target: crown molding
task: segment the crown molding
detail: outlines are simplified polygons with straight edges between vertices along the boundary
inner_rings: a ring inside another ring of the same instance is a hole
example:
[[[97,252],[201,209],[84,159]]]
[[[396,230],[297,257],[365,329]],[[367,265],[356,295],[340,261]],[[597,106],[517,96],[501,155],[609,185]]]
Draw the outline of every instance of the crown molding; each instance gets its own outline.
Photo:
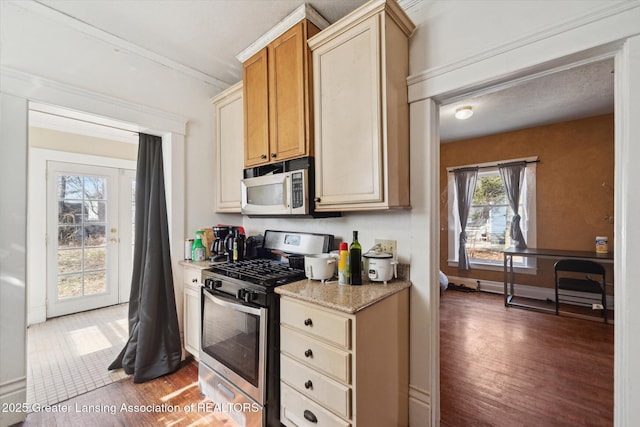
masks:
[[[13,0],[12,4],[31,12],[74,29],[93,38],[104,42],[113,47],[142,57],[148,60],[166,67],[194,79],[201,81],[218,88],[223,89],[227,88],[229,84],[203,72],[151,51],[136,44],[121,38],[68,15],[58,11],[36,0]]]
[[[168,112],[151,108],[67,84],[52,80],[26,72],[6,67],[0,67],[0,86],[3,92],[44,104],[57,105],[62,105],[66,108],[98,115],[129,123],[135,123],[141,126],[129,130],[155,134],[159,131],[185,135],[188,119],[184,117]],[[66,101],[61,103],[61,99]]]
[[[242,63],[243,63],[278,37],[294,25],[304,19],[306,19],[311,22],[321,30],[329,26],[329,22],[325,19],[310,5],[306,3],[301,5],[254,42],[235,57]]]
[[[545,30],[529,34],[509,42],[501,44],[448,64],[431,68],[419,73],[408,77],[407,82],[409,86],[417,84],[422,82],[497,56],[501,54],[515,50],[552,37],[593,23],[603,19],[624,13],[636,8],[640,7],[640,0],[633,0],[631,1],[621,1],[603,6],[584,15],[547,28]]]

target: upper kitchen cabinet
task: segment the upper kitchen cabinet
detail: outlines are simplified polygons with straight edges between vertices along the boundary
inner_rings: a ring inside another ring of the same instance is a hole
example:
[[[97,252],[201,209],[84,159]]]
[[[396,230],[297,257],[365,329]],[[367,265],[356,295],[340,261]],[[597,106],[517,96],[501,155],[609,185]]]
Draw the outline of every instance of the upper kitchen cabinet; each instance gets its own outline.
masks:
[[[310,52],[307,45],[307,39],[320,31],[316,25],[307,19],[303,19],[284,32],[243,63],[244,103],[245,114],[244,119],[245,138],[244,153],[244,166],[248,167],[310,155],[313,148],[313,130]]]
[[[369,2],[324,30],[307,42],[312,50],[314,76],[313,81],[315,123],[316,211],[355,211],[410,207],[409,190],[409,112],[407,96],[408,56],[408,38],[416,27],[394,0],[380,0]]]
[[[239,82],[218,95],[212,100],[215,110],[217,166],[216,171],[216,212],[241,213],[241,181],[243,177],[243,137],[244,133],[243,118],[243,97],[242,82]]]

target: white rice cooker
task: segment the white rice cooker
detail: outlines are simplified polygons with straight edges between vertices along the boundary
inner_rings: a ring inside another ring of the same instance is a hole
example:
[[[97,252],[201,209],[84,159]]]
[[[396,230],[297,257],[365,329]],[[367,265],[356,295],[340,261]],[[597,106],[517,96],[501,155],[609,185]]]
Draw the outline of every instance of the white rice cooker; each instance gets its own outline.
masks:
[[[322,253],[324,254],[309,255],[305,255],[305,260],[304,265],[306,277],[313,280],[320,280],[324,281],[332,278],[334,275],[336,267],[336,258],[330,254]]]
[[[392,254],[375,251],[369,251],[362,256],[367,260],[367,266],[368,276],[371,281],[380,281],[385,284],[393,278],[397,276],[397,268],[396,270],[397,263]]]

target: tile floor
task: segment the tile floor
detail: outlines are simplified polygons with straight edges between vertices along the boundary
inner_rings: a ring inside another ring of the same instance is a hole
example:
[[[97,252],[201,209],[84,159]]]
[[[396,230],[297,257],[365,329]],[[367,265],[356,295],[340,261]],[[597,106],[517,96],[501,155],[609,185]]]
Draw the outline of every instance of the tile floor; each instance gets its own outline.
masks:
[[[28,330],[27,383],[27,404],[52,405],[127,377],[123,370],[108,371],[107,367],[121,351],[128,337],[127,317],[128,313],[128,303],[101,309],[55,318],[39,324],[31,325]]]

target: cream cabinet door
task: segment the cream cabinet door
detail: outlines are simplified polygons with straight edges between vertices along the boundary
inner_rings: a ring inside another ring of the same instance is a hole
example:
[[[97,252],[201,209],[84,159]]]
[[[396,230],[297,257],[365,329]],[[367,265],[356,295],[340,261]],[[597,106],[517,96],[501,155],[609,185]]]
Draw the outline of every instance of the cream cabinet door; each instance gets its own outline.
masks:
[[[241,208],[241,191],[240,181],[243,177],[243,160],[244,138],[242,81],[218,95],[213,101],[215,106],[216,124],[216,144],[217,164],[216,173],[217,177],[216,196],[216,212],[230,212],[239,213]]]
[[[382,102],[381,98],[380,17],[376,15],[358,24],[331,40],[313,50],[316,141],[316,210],[332,210],[336,208],[384,201],[383,133],[381,115]]]
[[[184,310],[183,315],[183,327],[184,345],[185,349],[197,359],[199,358],[200,338],[200,320],[201,316],[200,291],[202,270],[198,268],[183,267],[183,284],[184,288],[183,297],[183,306]]]

